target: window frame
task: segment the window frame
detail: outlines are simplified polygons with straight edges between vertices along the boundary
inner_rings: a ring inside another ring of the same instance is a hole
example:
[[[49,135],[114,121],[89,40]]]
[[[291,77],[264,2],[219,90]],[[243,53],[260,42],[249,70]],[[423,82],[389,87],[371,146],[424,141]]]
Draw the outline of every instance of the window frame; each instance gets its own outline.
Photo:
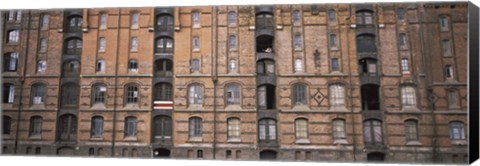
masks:
[[[44,84],[40,83],[35,83],[34,85],[33,83],[31,90],[32,88],[31,97],[31,103],[32,105],[41,104],[45,104],[46,98],[46,86]],[[38,103],[37,100],[40,100]],[[38,97],[40,98],[37,98]]]
[[[417,106],[417,91],[415,86],[411,85],[405,85],[401,87],[401,101],[402,107],[412,107],[416,108]]]
[[[138,104],[138,103],[140,100],[140,91],[138,85],[132,83],[128,83],[130,84],[125,85],[125,91],[124,98],[125,106],[131,104]]]
[[[100,37],[98,41],[99,41],[98,50],[98,52],[106,52],[106,38],[104,37]]]
[[[295,34],[294,36],[294,40],[292,41],[294,41],[293,46],[294,44],[294,49],[297,50],[302,50],[302,38],[301,34]]]
[[[338,50],[338,46],[337,35],[335,34],[330,34],[329,37],[329,41],[330,49],[333,50]]]
[[[453,121],[449,123],[449,127],[450,139],[453,140],[464,140],[466,139],[465,134],[465,124],[463,122],[459,121]],[[457,130],[459,131],[454,131]],[[459,133],[454,133],[457,132]]]
[[[73,37],[65,40],[64,50],[64,54],[77,55],[81,55],[83,47],[82,39],[74,37]]]
[[[131,15],[131,21],[130,19],[131,23],[131,29],[138,29],[139,27],[139,21],[140,13],[136,12],[133,12]]]
[[[368,145],[383,145],[384,141],[383,125],[382,121],[375,119],[368,119],[364,121],[363,122],[363,127],[364,143]],[[380,135],[374,135],[376,134],[375,131],[377,128],[380,132]],[[369,133],[368,135],[366,131],[370,132]],[[370,137],[370,139],[367,138]],[[379,139],[381,140],[376,140]]]
[[[295,106],[308,106],[308,89],[309,89],[307,85],[303,83],[296,83],[292,85],[292,87],[293,103],[291,103]]]
[[[198,59],[193,59],[192,62],[192,66],[191,68],[193,69],[191,69],[193,73],[198,72],[200,72],[201,66],[200,60]]]
[[[157,115],[159,116],[155,116],[153,120],[153,130],[152,134],[154,139],[169,140],[173,139],[172,138],[173,132],[172,123],[172,119],[170,116],[162,115]]]
[[[91,119],[90,137],[91,138],[103,138],[104,128],[104,117],[100,116],[93,116]]]
[[[332,136],[334,140],[345,140],[347,138],[346,127],[346,123],[344,119],[334,119],[332,122]]]
[[[131,37],[130,44],[131,42],[130,47],[130,51],[133,52],[139,51],[138,50],[138,39],[135,35],[134,37]]]
[[[440,15],[439,20],[440,31],[444,32],[445,31],[449,31],[449,27],[450,25],[448,16],[441,16]]]
[[[137,60],[133,59],[130,59],[128,62],[128,71],[131,72],[138,72],[138,64]]]
[[[277,130],[277,122],[275,119],[267,118],[262,118],[264,119],[260,119],[258,123],[258,136],[259,142],[263,142],[267,143],[272,142],[276,142],[277,140],[278,131]],[[273,129],[274,131],[272,132],[271,130]]]
[[[19,56],[17,52],[8,52],[4,54],[3,59],[3,72],[16,72],[18,69]]]
[[[41,14],[40,26],[42,30],[44,30],[48,29],[49,25],[49,15],[47,14],[43,14],[42,16]]]
[[[12,123],[12,119],[11,117],[6,115],[2,115],[2,135],[10,135],[12,131],[11,132]]]
[[[403,73],[409,73],[409,63],[408,58],[402,58],[401,61],[401,69]]]
[[[173,86],[169,83],[165,82],[161,82],[154,85],[154,94],[153,96],[155,101],[173,101]]]
[[[301,23],[301,14],[300,10],[294,10],[292,13],[292,23],[295,25],[300,25]]]
[[[201,13],[198,11],[193,11],[192,14],[192,27],[195,28],[200,28],[200,21]]]
[[[228,83],[225,87],[225,104],[226,106],[235,105],[241,105],[241,98],[242,100],[241,91],[241,86],[237,84],[233,83],[229,84]]]
[[[15,95],[15,85],[11,83],[3,83],[3,91],[2,93],[3,99],[2,103],[5,104],[12,104],[14,103]]]
[[[449,80],[450,79],[454,79],[454,74],[453,67],[450,65],[445,65],[444,69],[445,79]]]
[[[92,86],[92,106],[98,104],[106,105],[107,90],[108,90],[107,86],[105,84],[101,83],[97,83]]]
[[[95,71],[98,73],[104,73],[106,70],[106,64],[105,60],[101,59],[99,60],[97,60],[95,68]]]
[[[48,47],[47,49],[48,45],[48,42],[46,38],[40,38],[39,43],[39,52],[43,52],[42,53],[47,51]]]
[[[237,48],[237,36],[233,34],[231,35],[229,35],[228,44],[228,46],[229,50],[236,50]]]
[[[99,18],[99,28],[100,30],[104,30],[107,29],[107,23],[108,17],[107,13],[100,13]]]
[[[335,72],[338,71],[339,73],[340,69],[340,65],[338,59],[339,58],[331,58],[331,72]]]
[[[20,31],[17,29],[12,29],[8,31],[8,34],[6,43],[9,44],[17,44],[19,41]]]
[[[296,140],[302,140],[309,139],[308,126],[308,119],[304,118],[298,118],[294,120],[295,128],[295,136]]]
[[[78,108],[80,100],[79,91],[80,93],[80,87],[78,84],[74,83],[68,83],[61,86],[61,107],[64,108]]]
[[[303,62],[301,58],[296,58],[294,61],[294,71],[297,72],[302,72],[304,71],[303,66]]]
[[[133,138],[137,138],[138,130],[138,121],[137,117],[133,116],[127,116],[129,117],[125,117],[124,122],[125,120],[124,127],[124,139]]]
[[[203,105],[204,101],[204,93],[203,86],[199,84],[193,84],[189,86],[188,97],[188,104],[191,105]]]
[[[229,26],[235,26],[237,23],[237,15],[235,11],[229,11],[228,14],[228,22]]]
[[[332,25],[335,25],[337,21],[336,14],[335,10],[333,9],[329,9],[327,12],[328,23]]]
[[[419,140],[418,131],[418,121],[413,119],[410,119],[405,121],[405,136],[406,142],[417,141]]]
[[[345,107],[346,103],[345,103],[346,101],[345,86],[340,84],[333,84],[329,85],[329,95],[330,105],[332,108],[337,107]]]
[[[240,139],[241,132],[240,128],[241,122],[239,118],[233,117],[227,119],[227,139],[231,141],[235,139]]]
[[[192,41],[192,47],[193,51],[199,51],[200,49],[200,40],[198,36],[193,36]]]
[[[199,117],[190,117],[189,120],[189,129],[188,131],[189,135],[188,135],[190,139],[195,138],[201,138],[203,134],[203,128],[202,130],[203,124],[203,119]]]
[[[158,37],[155,41],[155,53],[173,53],[174,41],[174,39],[166,36],[160,36],[162,37]]]

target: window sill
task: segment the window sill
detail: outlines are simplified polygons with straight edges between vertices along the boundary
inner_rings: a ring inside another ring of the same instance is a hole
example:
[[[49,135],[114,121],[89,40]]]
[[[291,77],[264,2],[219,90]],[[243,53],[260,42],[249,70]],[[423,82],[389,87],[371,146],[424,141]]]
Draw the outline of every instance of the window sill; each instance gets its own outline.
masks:
[[[91,136],[90,141],[102,141],[105,139],[102,137],[92,137]],[[127,139],[126,137],[125,141]],[[135,139],[136,141],[136,138]]]
[[[348,141],[345,139],[335,139],[333,142],[333,144],[348,144]]]
[[[127,137],[126,138],[125,136],[124,141],[128,141],[133,142],[137,141],[137,137],[131,136]]]
[[[45,104],[44,103],[41,103],[37,104],[31,104],[33,105],[29,108],[34,109],[45,109]]]
[[[237,52],[238,51],[237,48],[233,48],[229,49],[229,52]]]
[[[461,107],[459,106],[450,106],[448,109],[452,111],[460,111],[461,109]]]
[[[295,48],[294,51],[297,52],[301,52],[303,50],[300,48]]]
[[[8,108],[12,108],[13,107],[13,103],[2,103],[2,107],[3,109]]]
[[[338,51],[339,50],[338,47],[330,47],[330,50],[333,51]]]
[[[130,50],[131,53],[137,53],[138,52],[138,48],[137,50]]]
[[[348,112],[348,109],[344,106],[333,106],[331,107],[330,107],[329,111],[336,112],[334,111],[339,112]]]
[[[406,112],[418,112],[421,111],[417,108],[412,106],[404,106],[401,110],[401,111]]]
[[[124,107],[124,109],[128,109],[139,108],[139,105],[135,103],[136,104],[126,104]]]
[[[230,104],[232,105],[228,105],[225,107],[225,111],[226,111],[241,110],[242,109],[240,105],[236,105]]]
[[[452,140],[451,143],[453,145],[459,145],[459,146],[463,145],[467,145],[469,143],[465,140],[464,139],[460,140]]]
[[[32,140],[41,140],[41,138],[42,140],[41,135],[35,135],[33,136],[29,136],[29,138],[27,139]]]
[[[310,140],[308,139],[298,139],[294,142],[297,144],[310,144]]]
[[[7,42],[6,45],[9,46],[14,46],[18,45],[18,42]]]
[[[416,145],[422,145],[420,142],[415,140],[416,141],[407,141],[406,145],[413,145],[411,146]]]
[[[294,105],[294,108],[293,106],[292,111],[310,111],[310,108],[306,105]]]
[[[202,142],[203,140],[203,138],[201,137],[190,137],[188,141],[191,142]]]
[[[128,71],[129,73],[127,74],[137,74],[138,72],[138,70],[136,69],[129,69]]]
[[[241,139],[239,138],[229,138],[227,141],[227,142],[232,143],[237,143],[241,142]]]
[[[200,49],[192,49],[192,52],[200,52]]]
[[[203,110],[203,105],[201,104],[190,104],[188,108],[188,109],[193,110]]]

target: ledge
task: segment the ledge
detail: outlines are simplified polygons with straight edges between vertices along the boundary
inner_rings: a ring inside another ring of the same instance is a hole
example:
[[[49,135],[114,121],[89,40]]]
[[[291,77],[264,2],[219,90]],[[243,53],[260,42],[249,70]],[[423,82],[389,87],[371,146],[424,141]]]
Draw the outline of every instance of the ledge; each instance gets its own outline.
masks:
[[[408,145],[423,145],[418,141],[409,141],[405,144]]]
[[[227,139],[227,142],[232,143],[240,143],[241,141],[241,139],[239,138],[231,138]]]
[[[348,141],[345,139],[335,139],[333,142],[333,144],[348,144]]]
[[[202,142],[203,140],[203,138],[201,137],[191,137],[187,140],[190,142]]]
[[[310,144],[310,140],[308,139],[298,139],[294,142],[297,144]]]

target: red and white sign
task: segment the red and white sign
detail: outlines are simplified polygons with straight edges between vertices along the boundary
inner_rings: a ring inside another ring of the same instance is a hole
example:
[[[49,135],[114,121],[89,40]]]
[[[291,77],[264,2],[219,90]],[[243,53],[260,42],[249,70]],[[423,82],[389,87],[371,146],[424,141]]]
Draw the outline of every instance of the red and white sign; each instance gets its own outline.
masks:
[[[154,101],[154,109],[173,109],[173,101]]]

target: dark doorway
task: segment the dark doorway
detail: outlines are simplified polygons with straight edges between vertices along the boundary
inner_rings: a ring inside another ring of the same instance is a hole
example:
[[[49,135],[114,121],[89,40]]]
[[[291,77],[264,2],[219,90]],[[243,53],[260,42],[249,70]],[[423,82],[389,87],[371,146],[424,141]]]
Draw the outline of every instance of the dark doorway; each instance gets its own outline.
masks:
[[[258,91],[258,103],[259,109],[273,109],[277,108],[275,106],[275,86],[273,85],[265,84],[267,85],[263,85],[259,86]]]
[[[371,153],[367,154],[367,161],[372,162],[383,162],[384,160],[384,156],[386,156],[382,153],[376,152]]]
[[[379,86],[374,84],[367,84],[362,86],[361,85],[361,90],[362,110],[378,110],[380,109],[379,94]]]
[[[170,156],[170,150],[163,148],[157,148],[159,149],[155,149],[153,153],[154,158],[169,158]]]
[[[261,151],[260,154],[260,160],[276,160],[276,158],[277,152],[270,150],[263,150],[265,151]]]
[[[59,148],[57,151],[57,155],[62,156],[73,156],[74,154],[74,149],[70,147],[61,147],[63,148]]]

